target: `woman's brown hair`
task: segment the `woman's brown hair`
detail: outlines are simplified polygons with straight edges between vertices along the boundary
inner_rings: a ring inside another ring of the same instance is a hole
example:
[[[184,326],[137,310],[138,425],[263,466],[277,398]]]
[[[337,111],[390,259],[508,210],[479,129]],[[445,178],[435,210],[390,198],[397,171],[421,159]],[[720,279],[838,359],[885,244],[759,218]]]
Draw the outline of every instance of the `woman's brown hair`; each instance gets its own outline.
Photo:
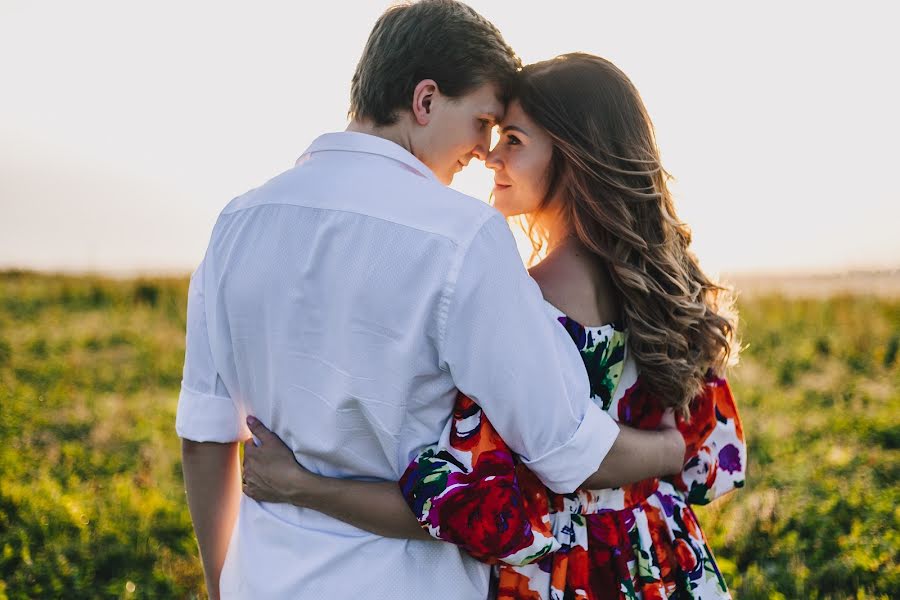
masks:
[[[663,404],[685,413],[709,375],[721,375],[727,365],[737,359],[736,320],[732,292],[707,278],[690,249],[691,230],[678,219],[667,183],[670,177],[661,164],[653,126],[639,94],[627,76],[609,61],[592,55],[573,53],[524,67],[514,97],[531,119],[548,132],[554,144],[547,176],[547,192],[537,212],[528,215],[528,234],[537,253],[547,241],[536,235],[534,224],[555,198],[564,199],[557,207],[574,235],[606,267],[622,301],[624,324],[628,330],[628,347],[639,367],[643,384],[660,397]]]

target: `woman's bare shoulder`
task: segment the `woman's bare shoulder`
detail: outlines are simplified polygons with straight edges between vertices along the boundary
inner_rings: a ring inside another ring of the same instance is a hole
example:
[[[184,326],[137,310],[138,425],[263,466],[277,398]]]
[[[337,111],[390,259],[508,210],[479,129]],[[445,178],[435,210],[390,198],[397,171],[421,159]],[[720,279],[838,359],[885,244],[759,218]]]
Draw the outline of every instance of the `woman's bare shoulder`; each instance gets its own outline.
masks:
[[[581,261],[568,259],[565,255],[549,258],[530,269],[529,273],[538,285],[545,300],[573,319],[586,326],[598,326],[618,320],[619,316],[618,305],[614,290],[606,277],[600,277]]]

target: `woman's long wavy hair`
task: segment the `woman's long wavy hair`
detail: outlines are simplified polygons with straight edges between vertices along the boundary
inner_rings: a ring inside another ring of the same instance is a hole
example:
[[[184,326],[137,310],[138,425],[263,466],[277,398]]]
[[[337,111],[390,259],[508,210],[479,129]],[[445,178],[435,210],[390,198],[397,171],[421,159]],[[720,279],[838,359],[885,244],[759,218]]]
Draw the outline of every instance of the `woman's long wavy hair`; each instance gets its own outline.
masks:
[[[555,198],[563,199],[554,209],[559,210],[573,234],[606,267],[620,295],[629,348],[640,369],[641,381],[667,406],[686,414],[692,399],[700,392],[708,375],[722,375],[726,367],[738,360],[737,319],[732,291],[707,278],[690,249],[691,230],[678,219],[667,183],[670,177],[661,164],[653,126],[639,94],[627,76],[610,62],[590,54],[574,53],[524,67],[514,98],[529,116],[550,135],[554,146],[546,178],[547,192],[538,210],[526,216],[527,230],[537,256],[548,241],[536,226]]]

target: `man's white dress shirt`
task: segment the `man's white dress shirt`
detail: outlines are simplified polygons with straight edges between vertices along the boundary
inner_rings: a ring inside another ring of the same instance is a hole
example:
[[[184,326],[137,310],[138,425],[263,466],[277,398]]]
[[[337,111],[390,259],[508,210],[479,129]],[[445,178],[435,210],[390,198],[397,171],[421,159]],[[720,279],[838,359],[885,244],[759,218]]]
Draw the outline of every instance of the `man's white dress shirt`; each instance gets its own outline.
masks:
[[[619,431],[613,420],[590,400],[588,379],[580,355],[523,266],[507,222],[493,207],[441,185],[423,163],[391,141],[359,133],[344,132],[319,136],[293,168],[230,202],[218,217],[205,257],[190,282],[185,366],[175,426],[180,437],[197,441],[231,442],[248,438],[244,417],[252,413],[284,440],[304,467],[322,475],[371,480],[397,480],[420,449],[437,441],[449,418],[458,388],[476,400],[507,443],[551,489],[570,492],[598,467]],[[285,504],[261,503],[244,496],[220,581],[222,598],[337,598],[465,600],[487,597],[488,568],[449,543],[382,538],[308,509]]]

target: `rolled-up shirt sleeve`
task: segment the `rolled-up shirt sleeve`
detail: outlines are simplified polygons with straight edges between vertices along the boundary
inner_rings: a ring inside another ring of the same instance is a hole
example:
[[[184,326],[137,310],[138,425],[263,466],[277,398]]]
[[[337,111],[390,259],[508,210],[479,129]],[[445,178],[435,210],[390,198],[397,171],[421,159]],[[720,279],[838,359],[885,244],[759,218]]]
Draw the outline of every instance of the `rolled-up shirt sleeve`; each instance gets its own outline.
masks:
[[[560,494],[574,491],[585,479],[596,471],[617,437],[619,430],[615,422],[590,399],[589,383],[582,359],[563,328],[548,317],[548,310],[538,287],[524,269],[509,227],[498,213],[487,219],[461,254],[454,271],[449,274],[443,309],[440,348],[442,367],[447,368],[458,388],[480,405],[496,430],[511,448],[548,488]]]
[[[214,442],[225,443],[239,441],[248,437],[241,410],[232,399],[219,375],[214,363],[206,315],[204,281],[205,259],[192,274],[189,287],[188,296],[185,360],[176,416],[176,430],[180,438],[201,442]]]

